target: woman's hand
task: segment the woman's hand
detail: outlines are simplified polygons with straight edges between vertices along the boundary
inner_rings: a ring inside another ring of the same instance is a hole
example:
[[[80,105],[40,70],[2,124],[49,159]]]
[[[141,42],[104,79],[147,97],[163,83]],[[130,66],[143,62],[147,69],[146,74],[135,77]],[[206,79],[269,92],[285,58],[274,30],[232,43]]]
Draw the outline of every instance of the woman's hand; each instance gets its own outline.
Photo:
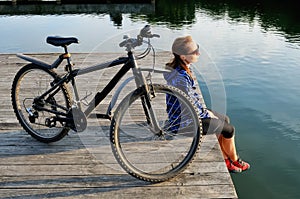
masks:
[[[207,109],[208,115],[209,113],[210,118],[219,119],[218,117],[214,115],[212,111],[208,110]]]

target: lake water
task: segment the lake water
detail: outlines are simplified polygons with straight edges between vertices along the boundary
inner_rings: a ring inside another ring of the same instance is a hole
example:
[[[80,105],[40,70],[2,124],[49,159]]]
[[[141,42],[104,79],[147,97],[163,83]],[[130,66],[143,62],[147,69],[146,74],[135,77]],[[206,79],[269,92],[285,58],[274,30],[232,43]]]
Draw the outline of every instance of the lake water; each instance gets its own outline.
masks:
[[[70,52],[123,51],[117,47],[117,43],[122,40],[122,35],[131,30],[131,35],[146,24],[152,24],[154,32],[161,34],[161,38],[152,43],[159,49],[169,50],[173,41],[177,36],[191,34],[200,45],[202,54],[196,68],[200,74],[199,78],[203,94],[208,105],[214,109],[229,115],[237,130],[236,141],[240,156],[251,163],[251,169],[241,174],[232,174],[239,198],[295,198],[300,198],[300,120],[300,88],[300,37],[299,24],[292,23],[294,18],[293,12],[273,12],[258,4],[241,5],[232,1],[215,1],[219,4],[202,1],[192,1],[192,3],[177,3],[169,8],[167,0],[160,0],[155,8],[155,13],[149,14],[140,13],[134,14],[126,13],[120,14],[100,13],[44,14],[6,14],[0,15],[0,53],[37,52],[60,52],[60,49],[46,44],[44,39],[49,35],[74,36],[79,37],[80,45],[71,45]],[[184,11],[175,14],[176,6]]]

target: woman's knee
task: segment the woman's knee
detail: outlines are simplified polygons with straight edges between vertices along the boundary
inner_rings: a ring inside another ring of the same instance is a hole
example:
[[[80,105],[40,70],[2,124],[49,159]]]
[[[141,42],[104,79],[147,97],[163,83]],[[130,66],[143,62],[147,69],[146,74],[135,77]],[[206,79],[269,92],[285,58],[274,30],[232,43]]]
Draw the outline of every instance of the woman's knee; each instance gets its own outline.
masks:
[[[224,130],[222,132],[223,137],[228,139],[233,137],[235,133],[235,127],[231,125],[226,125],[226,127],[224,127]]]

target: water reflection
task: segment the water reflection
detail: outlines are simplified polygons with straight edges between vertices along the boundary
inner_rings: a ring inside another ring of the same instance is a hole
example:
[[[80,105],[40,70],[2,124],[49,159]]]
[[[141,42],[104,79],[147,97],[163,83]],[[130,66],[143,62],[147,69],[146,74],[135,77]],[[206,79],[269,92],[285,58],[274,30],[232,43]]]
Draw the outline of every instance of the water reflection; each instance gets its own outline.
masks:
[[[242,1],[236,0],[198,0],[184,1],[162,0],[157,0],[155,12],[141,16],[137,15],[132,15],[135,17],[141,17],[152,23],[158,24],[164,23],[171,28],[182,28],[182,26],[192,24],[196,21],[195,11],[205,12],[213,18],[216,19],[227,17],[234,22],[238,22],[242,21],[250,24],[254,23],[255,19],[259,19],[262,27],[267,31],[274,30],[282,32],[289,42],[295,42],[300,44],[300,25],[297,19],[300,19],[300,14],[295,3],[290,0],[282,1],[258,0],[246,0]]]
[[[118,26],[121,25],[122,18],[122,14],[126,13],[147,14],[155,12],[155,5],[153,4],[93,4],[65,4],[59,5],[54,3],[48,4],[30,4],[22,5],[24,4],[13,5],[9,5],[1,4],[0,0],[0,15],[12,16],[21,15],[54,15],[77,14],[90,14],[95,15],[110,14],[111,17],[114,24]]]
[[[54,4],[46,5],[19,5],[15,6],[7,5],[0,5],[0,15],[52,15],[75,14],[92,14],[97,15],[105,13],[109,15],[115,26],[122,26],[122,14],[129,13],[132,20],[144,20],[153,24],[162,24],[167,26],[172,29],[180,29],[184,26],[190,27],[197,21],[196,12],[204,12],[213,18],[218,19],[226,17],[233,22],[245,22],[251,25],[257,18],[260,22],[265,31],[276,30],[283,34],[288,41],[300,44],[300,24],[297,22],[300,17],[300,13],[297,8],[298,8],[292,0],[279,1],[263,0],[246,0],[242,1],[236,0],[191,0],[187,1],[183,0],[156,0],[154,5],[150,3],[140,4],[68,4],[58,5]]]

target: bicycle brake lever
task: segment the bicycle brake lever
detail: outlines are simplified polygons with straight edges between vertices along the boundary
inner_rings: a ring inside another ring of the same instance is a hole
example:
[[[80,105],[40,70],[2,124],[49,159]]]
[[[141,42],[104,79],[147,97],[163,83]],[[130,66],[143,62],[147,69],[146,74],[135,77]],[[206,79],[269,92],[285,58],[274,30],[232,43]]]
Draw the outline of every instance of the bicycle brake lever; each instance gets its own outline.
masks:
[[[124,35],[123,38],[125,40],[120,43],[119,44],[120,47],[123,47],[127,44],[128,40],[129,38],[130,40],[130,36],[128,35]]]
[[[141,29],[140,34],[141,38],[142,37],[150,38],[148,37],[151,36],[151,29],[150,25],[146,25],[145,27]]]
[[[160,35],[156,34],[151,34],[151,27],[150,25],[147,25],[140,31],[140,35],[138,36],[148,38],[153,38],[155,37],[160,38]]]
[[[155,37],[160,38],[160,35],[156,34],[152,34],[152,37]]]

